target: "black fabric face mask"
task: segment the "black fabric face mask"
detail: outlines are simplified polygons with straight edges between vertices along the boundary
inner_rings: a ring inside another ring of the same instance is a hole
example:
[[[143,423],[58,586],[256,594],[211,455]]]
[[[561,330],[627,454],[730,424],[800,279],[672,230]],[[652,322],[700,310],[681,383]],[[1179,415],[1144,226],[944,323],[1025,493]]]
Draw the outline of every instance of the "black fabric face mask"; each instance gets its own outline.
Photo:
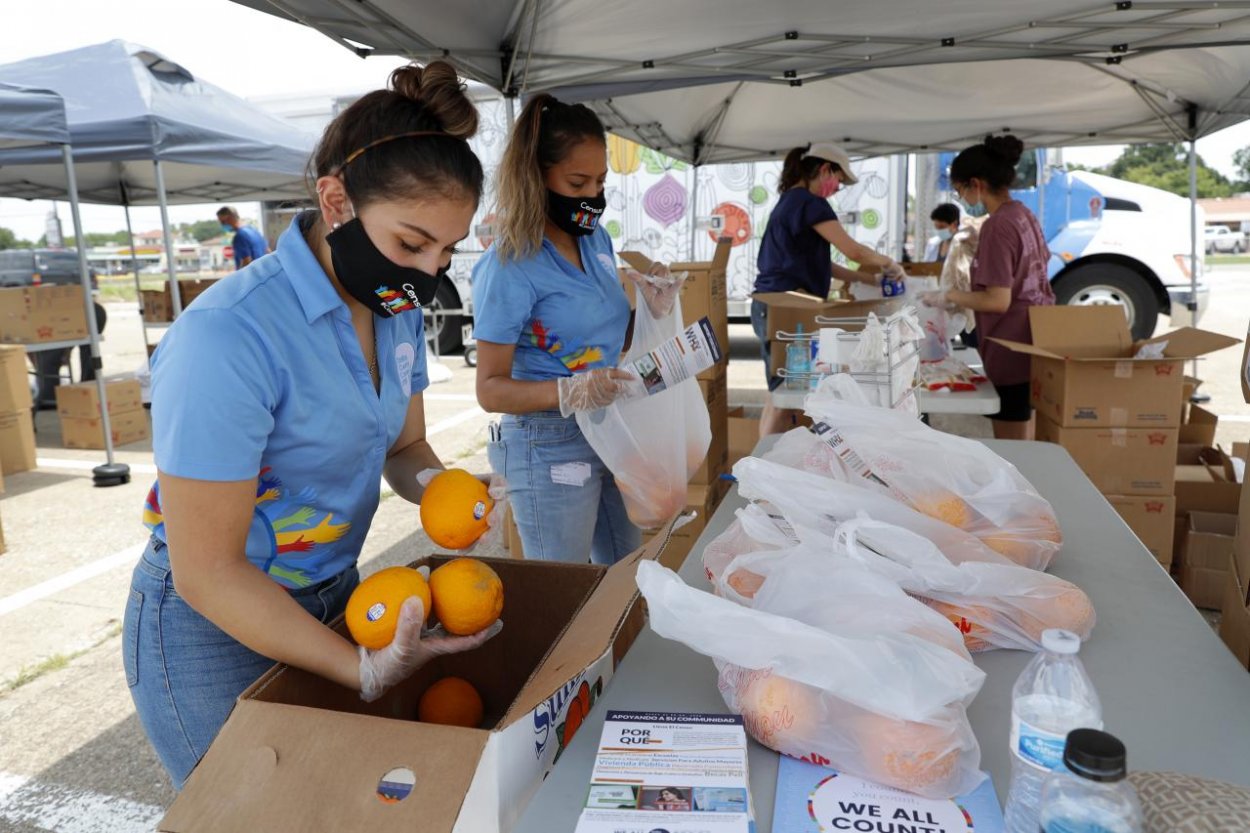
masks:
[[[359,219],[355,217],[332,231],[326,238],[336,276],[346,291],[355,299],[381,317],[389,317],[429,305],[434,299],[439,282],[447,272],[446,266],[433,276],[419,269],[399,265],[392,261],[373,244]]]
[[[593,198],[565,196],[548,189],[548,217],[562,230],[575,237],[592,234],[596,229],[606,207],[606,195],[602,192]]]

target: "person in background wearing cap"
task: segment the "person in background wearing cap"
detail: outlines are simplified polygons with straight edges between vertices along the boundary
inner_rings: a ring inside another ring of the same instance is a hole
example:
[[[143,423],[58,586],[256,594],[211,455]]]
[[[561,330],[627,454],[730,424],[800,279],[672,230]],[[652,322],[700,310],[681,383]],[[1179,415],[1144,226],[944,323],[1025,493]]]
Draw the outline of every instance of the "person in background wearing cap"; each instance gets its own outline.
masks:
[[[849,284],[880,285],[882,275],[902,279],[904,270],[893,260],[855,241],[840,223],[829,200],[842,186],[856,184],[847,152],[833,143],[820,143],[792,149],[786,156],[778,188],[781,197],[768,220],[758,258],[754,293],[798,291],[823,299],[828,298],[833,277]],[[761,344],[769,390],[777,389],[781,380],[770,366],[771,334],[767,332],[767,304],[754,299],[751,308],[752,326]],[[775,408],[767,399],[760,425],[761,436],[777,433],[792,425],[797,412]],[[872,268],[872,272],[856,272],[832,262],[831,245],[850,260]]]
[[[381,478],[401,499],[420,504],[429,470],[443,467],[427,439],[423,395],[428,382],[422,314],[477,210],[483,184],[483,168],[467,141],[477,131],[478,113],[449,63],[395,69],[388,89],[365,94],[328,125],[310,163],[317,208],[298,214],[270,257],[262,257],[211,287],[177,319],[162,339],[153,359],[153,446],[159,476],[144,505],[143,520],[152,536],[133,573],[123,624],[123,666],[141,724],[177,790],[221,730],[239,694],[277,661],[321,676],[372,701],[436,656],[475,648],[497,632],[499,624],[473,636],[422,635],[422,602],[414,596],[400,604],[393,641],[377,651],[358,646],[328,626],[342,612],[359,580],[357,562],[380,500]]]

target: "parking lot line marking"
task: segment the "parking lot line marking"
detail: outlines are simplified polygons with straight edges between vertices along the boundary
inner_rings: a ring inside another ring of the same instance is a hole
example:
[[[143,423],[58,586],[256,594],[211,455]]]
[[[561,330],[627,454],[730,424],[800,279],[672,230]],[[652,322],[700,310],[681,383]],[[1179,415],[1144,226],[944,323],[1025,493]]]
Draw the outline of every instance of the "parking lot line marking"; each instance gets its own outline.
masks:
[[[487,413],[479,407],[475,407],[461,412],[452,416],[439,421],[427,427],[426,436],[428,438],[436,435],[480,416],[484,416]]]
[[[162,808],[88,790],[46,783],[0,771],[0,821],[15,824],[25,824],[52,833],[152,833],[165,812]]]
[[[146,543],[136,545],[106,557],[99,559],[8,596],[0,599],[0,616],[12,612],[115,569],[136,563],[146,547]]]

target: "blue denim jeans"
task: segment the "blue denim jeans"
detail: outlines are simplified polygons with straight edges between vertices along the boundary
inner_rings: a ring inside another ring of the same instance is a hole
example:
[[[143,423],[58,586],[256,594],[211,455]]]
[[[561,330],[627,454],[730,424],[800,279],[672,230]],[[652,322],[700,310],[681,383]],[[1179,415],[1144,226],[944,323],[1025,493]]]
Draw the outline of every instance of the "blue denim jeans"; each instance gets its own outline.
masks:
[[[135,567],[123,624],[123,659],[127,682],[142,725],[176,789],[180,789],[229,716],[237,696],[276,663],[250,650],[191,608],[175,591],[165,544],[154,538]],[[341,613],[359,578],[355,566],[325,581],[290,593],[304,609],[324,623]]]
[[[619,490],[612,475],[583,436],[574,418],[564,418],[555,410],[517,416],[508,414],[501,419],[500,432],[487,447],[491,469],[507,478],[511,508],[528,559],[586,563],[610,565],[635,550],[641,543],[641,531],[630,522]]]
[[[750,312],[751,323],[754,332],[760,342],[760,350],[764,365],[764,371],[769,391],[776,390],[781,384],[782,380],[771,367],[771,346],[772,334],[767,332],[768,305],[754,298],[751,303]]]

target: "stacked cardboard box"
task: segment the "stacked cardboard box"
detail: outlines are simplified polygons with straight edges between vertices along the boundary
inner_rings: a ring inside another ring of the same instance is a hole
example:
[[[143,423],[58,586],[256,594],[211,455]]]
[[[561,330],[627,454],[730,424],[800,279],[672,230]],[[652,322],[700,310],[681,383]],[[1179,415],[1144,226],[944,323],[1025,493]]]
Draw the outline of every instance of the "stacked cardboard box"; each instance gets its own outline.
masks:
[[[143,320],[149,323],[167,323],[173,320],[173,307],[171,293],[167,280],[161,290],[141,290],[140,296]],[[187,308],[190,304],[212,285],[216,283],[218,279],[198,279],[196,280],[179,280],[180,298],[183,310]]]
[[[1181,554],[1180,586],[1196,607],[1217,609],[1221,607],[1238,524],[1237,514],[1193,512],[1189,516],[1189,528]]]
[[[34,469],[36,465],[35,441],[32,415],[33,401],[30,388],[27,366],[27,354],[24,346],[0,345],[0,471],[7,475]]]
[[[59,386],[56,390],[57,410],[61,421],[63,445],[67,448],[90,449],[101,449],[105,447],[101,405],[96,382]],[[147,413],[143,406],[140,382],[133,379],[106,381],[105,386],[113,445],[119,446],[147,439],[151,436]]]
[[[34,344],[65,341],[81,341],[89,337],[82,287],[77,285],[51,285],[35,287],[0,289],[0,342],[11,344]]]
[[[1183,361],[1236,344],[1236,339],[1187,327],[1145,342],[1133,343],[1123,312],[1115,307],[1033,307],[1030,311],[1033,344],[1002,341],[1005,346],[1032,357],[1031,400],[1038,413],[1037,439],[1062,444],[1166,570],[1172,566],[1173,538],[1165,531],[1166,520],[1180,510],[1175,504],[1176,460],[1182,421]]]
[[[1250,667],[1250,489],[1242,487],[1238,496],[1238,522],[1233,551],[1229,556],[1224,588],[1220,632],[1222,638],[1243,666]],[[1250,449],[1242,448],[1243,458],[1250,465]],[[1250,402],[1250,390],[1246,390],[1246,398]]]

